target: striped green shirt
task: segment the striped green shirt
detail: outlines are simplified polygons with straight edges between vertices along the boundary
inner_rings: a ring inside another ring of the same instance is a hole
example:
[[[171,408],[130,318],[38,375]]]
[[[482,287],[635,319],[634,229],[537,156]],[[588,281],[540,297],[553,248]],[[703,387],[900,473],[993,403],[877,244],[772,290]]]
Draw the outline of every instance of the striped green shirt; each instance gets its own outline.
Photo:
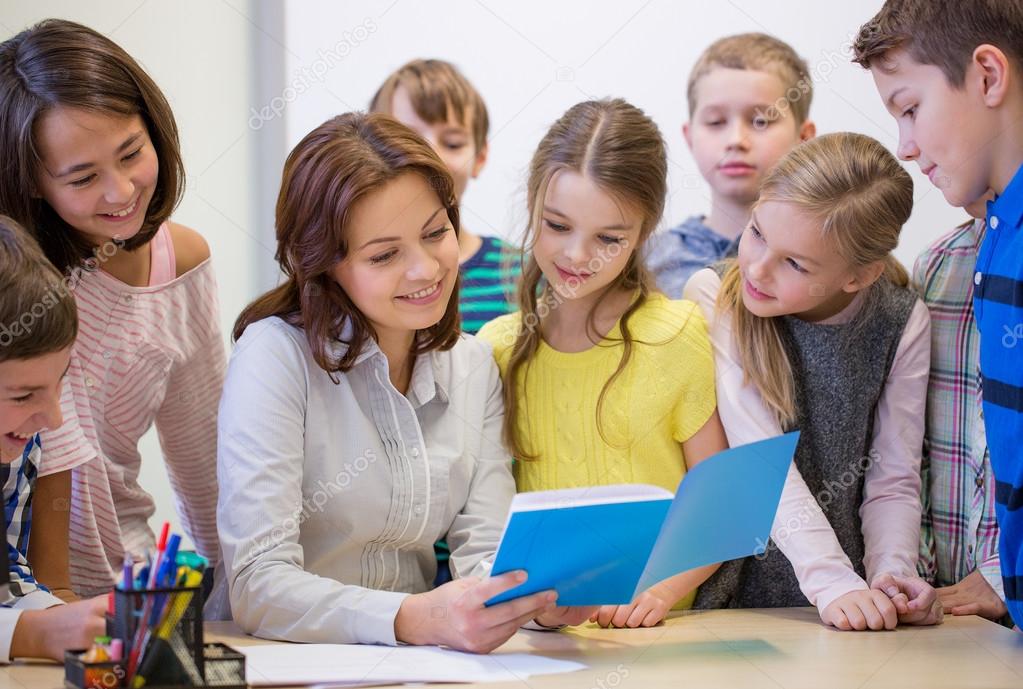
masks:
[[[515,293],[517,280],[521,271],[520,252],[513,246],[495,237],[483,236],[480,249],[460,267],[461,273],[460,306],[463,332],[474,334],[488,321],[515,310]]]

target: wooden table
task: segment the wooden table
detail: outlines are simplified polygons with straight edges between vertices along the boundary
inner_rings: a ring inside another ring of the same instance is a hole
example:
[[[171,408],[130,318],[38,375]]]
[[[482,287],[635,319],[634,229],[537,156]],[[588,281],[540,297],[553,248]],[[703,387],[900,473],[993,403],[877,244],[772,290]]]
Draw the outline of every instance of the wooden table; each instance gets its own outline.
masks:
[[[822,625],[813,609],[779,609],[771,610],[727,610],[680,613],[655,629],[605,630],[589,625],[559,633],[519,632],[500,651],[526,651],[585,663],[589,668],[575,673],[534,677],[516,684],[488,684],[492,689],[561,687],[584,689],[647,689],[657,687],[743,687],[855,689],[898,688],[1023,689],[1023,635],[976,617],[948,617],[942,626],[926,628],[903,627],[893,632],[839,632]],[[0,670],[0,689],[57,689],[62,686],[62,669],[54,665],[16,664]],[[241,646],[267,642],[244,635],[230,623],[207,623],[208,639]]]

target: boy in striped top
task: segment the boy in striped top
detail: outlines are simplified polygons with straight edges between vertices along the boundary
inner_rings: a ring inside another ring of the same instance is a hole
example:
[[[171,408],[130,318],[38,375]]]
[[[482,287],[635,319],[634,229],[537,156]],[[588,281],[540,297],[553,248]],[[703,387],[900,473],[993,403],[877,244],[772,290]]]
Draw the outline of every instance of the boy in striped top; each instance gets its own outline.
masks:
[[[3,493],[10,588],[7,598],[0,598],[0,664],[16,657],[46,657],[61,661],[64,649],[87,646],[104,628],[105,598],[65,604],[37,579],[29,560],[30,536],[36,528],[36,537],[50,535],[46,528],[39,532],[40,523],[33,524],[33,501],[41,455],[40,430],[61,425],[60,395],[61,383],[77,332],[77,310],[69,289],[29,235],[11,219],[0,215],[0,483]],[[54,509],[41,512],[39,522],[54,522]],[[61,527],[67,532],[66,509]],[[55,546],[44,538],[44,550]]]
[[[486,107],[480,94],[453,65],[445,61],[420,59],[409,62],[388,77],[372,99],[371,111],[388,114],[420,134],[438,154],[454,178],[456,201],[460,204],[469,180],[479,175],[487,159],[489,119]],[[515,310],[515,286],[521,269],[520,254],[516,248],[494,236],[482,236],[467,230],[463,215],[459,239],[459,259],[461,280],[459,304],[464,332],[474,334],[488,321]]]

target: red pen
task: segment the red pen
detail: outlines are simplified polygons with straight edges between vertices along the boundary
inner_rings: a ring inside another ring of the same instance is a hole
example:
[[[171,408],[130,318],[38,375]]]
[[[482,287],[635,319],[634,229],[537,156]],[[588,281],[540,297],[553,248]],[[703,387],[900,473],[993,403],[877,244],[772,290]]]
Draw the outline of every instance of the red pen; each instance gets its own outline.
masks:
[[[170,527],[169,522],[164,522],[157,545],[157,552],[153,567],[151,568],[148,588],[153,589],[155,586],[160,564],[162,560],[166,547]]]

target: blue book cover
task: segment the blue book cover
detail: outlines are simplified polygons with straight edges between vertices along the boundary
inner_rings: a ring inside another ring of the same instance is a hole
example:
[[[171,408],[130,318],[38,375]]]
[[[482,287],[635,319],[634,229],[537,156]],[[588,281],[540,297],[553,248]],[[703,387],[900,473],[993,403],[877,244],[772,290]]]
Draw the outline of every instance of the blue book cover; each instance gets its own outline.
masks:
[[[682,480],[675,495],[659,487],[644,485],[620,485],[525,493],[515,496],[491,575],[521,569],[528,572],[527,582],[488,601],[488,605],[552,588],[559,592],[558,605],[571,606],[629,604],[639,592],[666,578],[697,567],[756,554],[767,543],[785,480],[798,440],[799,432],[795,432],[723,451],[696,465]]]

